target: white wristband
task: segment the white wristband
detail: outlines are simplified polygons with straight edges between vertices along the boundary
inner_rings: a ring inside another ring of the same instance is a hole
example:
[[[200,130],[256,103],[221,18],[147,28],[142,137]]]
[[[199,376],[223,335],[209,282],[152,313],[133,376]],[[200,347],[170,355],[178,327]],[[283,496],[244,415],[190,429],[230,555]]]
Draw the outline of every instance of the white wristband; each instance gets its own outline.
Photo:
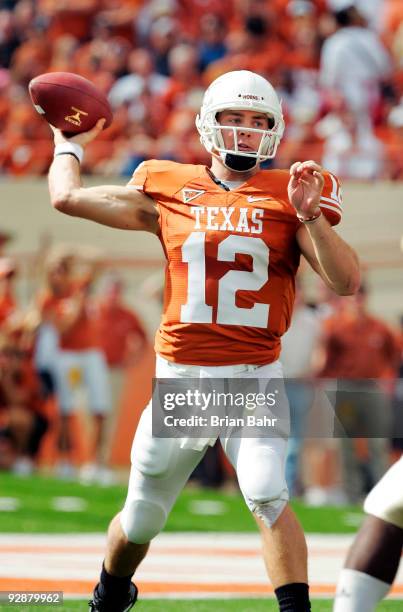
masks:
[[[83,159],[84,153],[84,149],[80,144],[72,142],[64,142],[62,143],[56,144],[54,152],[54,157],[59,155],[70,154],[74,156],[81,164]]]

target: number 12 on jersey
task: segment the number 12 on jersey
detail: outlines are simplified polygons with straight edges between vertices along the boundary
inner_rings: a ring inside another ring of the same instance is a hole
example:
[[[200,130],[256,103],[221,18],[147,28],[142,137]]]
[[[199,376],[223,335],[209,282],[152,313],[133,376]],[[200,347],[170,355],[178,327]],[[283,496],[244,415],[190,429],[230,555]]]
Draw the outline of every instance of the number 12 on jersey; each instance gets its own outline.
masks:
[[[230,235],[219,243],[217,257],[218,261],[234,262],[237,253],[250,255],[253,263],[251,271],[229,270],[218,282],[217,324],[245,326],[267,328],[270,304],[257,303],[251,308],[244,308],[236,306],[236,292],[240,290],[259,291],[268,280],[269,254],[269,248],[260,237]],[[182,246],[182,259],[188,266],[187,303],[181,306],[181,312],[180,321],[184,323],[213,323],[213,307],[206,304],[206,295],[205,232],[192,232]]]

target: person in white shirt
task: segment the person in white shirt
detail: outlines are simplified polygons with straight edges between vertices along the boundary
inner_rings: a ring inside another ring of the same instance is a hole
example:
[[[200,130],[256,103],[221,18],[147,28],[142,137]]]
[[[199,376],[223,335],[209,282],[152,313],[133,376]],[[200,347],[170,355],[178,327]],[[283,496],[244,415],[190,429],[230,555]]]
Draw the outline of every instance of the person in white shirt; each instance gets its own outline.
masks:
[[[286,381],[286,389],[290,407],[291,434],[288,441],[286,464],[286,479],[291,498],[299,494],[299,475],[300,461],[304,438],[304,432],[309,410],[313,402],[314,390],[310,379],[312,375],[313,357],[321,334],[322,318],[318,310],[305,302],[300,289],[296,294],[296,301],[292,321],[290,327],[283,337],[282,342],[281,361]]]
[[[360,10],[356,0],[328,0],[329,6],[333,13],[338,29],[323,44],[320,61],[319,81],[322,88],[326,93],[338,92],[344,99],[347,109],[353,113],[357,126],[358,134],[364,138],[373,135],[372,120],[372,111],[379,100],[381,83],[389,77],[392,71],[392,60],[377,33],[368,28],[367,22]]]

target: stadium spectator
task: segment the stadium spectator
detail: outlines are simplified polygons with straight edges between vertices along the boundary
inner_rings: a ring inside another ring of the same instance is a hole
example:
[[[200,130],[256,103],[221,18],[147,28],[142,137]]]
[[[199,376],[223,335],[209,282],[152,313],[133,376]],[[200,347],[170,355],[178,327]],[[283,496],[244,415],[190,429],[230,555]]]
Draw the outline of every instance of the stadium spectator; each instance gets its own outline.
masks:
[[[289,491],[291,496],[302,495],[302,484],[300,480],[301,456],[304,440],[308,435],[306,427],[308,414],[314,398],[313,376],[314,370],[314,356],[321,332],[322,322],[320,311],[313,305],[305,302],[300,286],[297,290],[292,321],[290,327],[283,337],[280,358],[283,368],[286,381],[286,389],[290,407],[291,432],[289,436],[286,463],[286,478]]]
[[[202,40],[204,29],[207,25],[206,20],[207,16],[214,16],[216,20],[216,25],[213,24],[212,19],[208,27],[212,26],[211,34],[215,31],[213,38],[218,42],[216,37],[217,31],[221,29],[220,24],[231,24],[236,8],[236,2],[233,0],[178,0],[178,6],[177,15],[181,25],[181,31],[185,34],[186,40]]]
[[[67,280],[70,265],[70,256],[59,256],[48,260],[45,265],[46,285],[45,289],[40,289],[36,298],[36,303],[40,316],[40,323],[36,333],[34,353],[34,361],[42,386],[43,393],[46,398],[54,395],[56,390],[57,362],[59,343],[58,314],[58,303],[66,296],[67,286]]]
[[[52,41],[66,34],[72,34],[78,41],[83,41],[87,39],[90,33],[91,25],[93,19],[99,7],[98,0],[69,0],[65,2],[60,2],[60,0],[38,0],[37,4],[39,13],[46,21],[46,26],[47,38]]]
[[[227,51],[225,41],[225,37],[227,28],[224,19],[213,13],[204,13],[200,20],[200,34],[198,40],[198,47],[199,65],[202,73],[210,63],[223,58]]]
[[[70,460],[71,442],[71,416],[78,408],[77,391],[83,387],[87,392],[87,402],[93,416],[93,428],[92,456],[95,462],[82,467],[82,475],[84,479],[97,478],[101,480],[110,478],[104,460],[105,453],[104,444],[106,416],[110,408],[110,393],[107,367],[103,352],[99,348],[100,342],[93,304],[89,293],[94,279],[94,270],[92,264],[87,264],[71,254],[66,254],[51,263],[48,278],[48,286],[40,301],[44,321],[57,329],[59,337],[59,345],[55,353],[55,365],[50,374],[55,376],[57,397],[61,415],[59,447],[61,458],[58,469],[60,476],[70,476],[75,473]],[[50,340],[54,348],[54,335]]]
[[[129,73],[117,79],[109,93],[109,100],[113,108],[116,108],[123,104],[129,106],[130,118],[140,122],[144,120],[145,108],[140,112],[135,108],[145,90],[156,98],[164,94],[168,83],[168,78],[156,72],[153,60],[151,53],[147,49],[137,48],[129,54],[127,65]]]
[[[52,55],[49,67],[49,71],[60,71],[68,72],[72,70],[72,66],[75,66],[75,54],[78,48],[78,40],[68,33],[66,35],[59,37],[54,43],[52,47]]]
[[[391,59],[382,42],[375,32],[369,29],[366,21],[353,0],[331,0],[330,5],[333,9],[337,27],[336,32],[325,40],[321,52],[321,58],[319,80],[326,93],[330,103],[335,96],[342,96],[347,111],[351,113],[356,127],[358,141],[374,138],[373,131],[373,119],[375,107],[379,102],[382,83],[391,77],[392,71]]]
[[[3,257],[0,260],[0,327],[4,324],[9,316],[16,310],[17,306],[14,294],[14,280],[17,269],[16,264],[11,258]]]
[[[125,304],[123,299],[124,285],[122,280],[116,275],[110,275],[106,280],[96,304],[96,321],[98,328],[101,349],[105,355],[109,370],[111,385],[113,417],[117,417],[118,401],[122,389],[124,376],[127,372],[127,368],[132,366],[141,359],[142,354],[147,338],[143,326],[134,311]]]
[[[142,4],[144,0],[101,0],[100,5],[100,10],[95,18],[101,20],[109,28],[113,35],[125,38],[130,42],[135,41],[135,23]]]
[[[318,432],[318,436],[307,442],[304,451],[303,461],[304,493],[304,502],[309,506],[319,507],[329,505],[338,506],[346,504],[346,496],[342,488],[340,469],[340,457],[339,440],[332,437],[334,430],[334,415],[333,404],[328,400],[332,397],[326,389],[327,380],[324,386],[318,375],[322,369],[325,357],[323,342],[323,334],[329,319],[335,320],[339,317],[343,318],[349,301],[343,297],[335,294],[320,280],[316,293],[315,301],[321,322],[320,338],[316,345],[316,350],[312,357],[316,391],[309,422],[314,429],[316,420],[329,416],[332,422],[331,431],[327,432],[324,426]]]
[[[237,68],[241,67],[264,74],[271,74],[275,75],[281,65],[287,46],[281,35],[277,18],[277,10],[275,6],[267,3],[263,0],[249,0],[251,1],[239,3],[238,25],[234,27],[233,32],[242,32],[244,36],[242,53],[239,58],[239,63]]]
[[[136,33],[141,46],[147,46],[151,41],[153,25],[159,21],[157,31],[164,36],[163,32],[170,32],[170,26],[173,25],[176,27],[176,20],[179,7],[178,0],[151,0],[148,2],[142,2],[142,6],[138,14],[136,21]],[[168,51],[164,44],[157,45],[158,49]],[[168,48],[174,43],[174,40],[169,41]]]
[[[186,98],[191,96],[194,89],[201,88],[201,84],[198,55],[197,50],[194,46],[187,44],[180,44],[172,48],[168,55],[168,62],[170,78],[168,84],[167,89],[164,93],[163,100],[168,112],[172,111],[175,108],[180,108],[183,104]]]
[[[39,382],[32,364],[32,342],[28,337],[27,332],[21,319],[20,324],[9,320],[6,331],[3,335],[0,350],[0,438],[9,457],[9,465],[15,473],[26,475],[33,471],[40,443],[48,427],[48,421],[42,410],[43,400],[41,395]]]
[[[20,39],[17,35],[15,25],[15,19],[12,12],[9,10],[0,10],[0,67],[9,68],[10,66],[13,54],[21,43]]]
[[[152,23],[152,24],[147,45],[150,49],[153,55],[156,71],[162,75],[169,76],[170,73],[168,61],[168,57],[170,50],[177,44],[179,36],[179,25],[176,19],[166,16],[162,16]]]
[[[284,64],[291,67],[295,71],[303,69],[317,70],[319,66],[320,37],[317,25],[317,8],[312,2],[305,0],[293,0],[287,4],[287,13],[289,17],[289,21],[287,29],[288,50],[284,59]]]
[[[383,142],[375,137],[369,132],[360,131],[356,118],[356,114],[346,107],[343,100],[339,99],[340,105],[337,109],[335,102],[333,112],[328,114],[317,124],[315,129],[318,136],[324,139],[322,161],[333,172],[346,178],[352,179],[373,180],[385,176],[387,165],[387,154]]]
[[[343,485],[349,501],[353,503],[361,502],[363,496],[383,475],[388,467],[389,457],[389,438],[391,434],[391,407],[385,381],[396,376],[399,356],[399,347],[395,335],[384,322],[370,314],[367,309],[367,289],[363,284],[357,295],[350,298],[343,313],[331,318],[326,321],[324,341],[325,363],[319,375],[323,378],[338,380],[337,405],[337,413],[346,431],[346,436],[341,438],[341,454],[343,477]],[[358,442],[363,436],[367,436],[365,445]]]

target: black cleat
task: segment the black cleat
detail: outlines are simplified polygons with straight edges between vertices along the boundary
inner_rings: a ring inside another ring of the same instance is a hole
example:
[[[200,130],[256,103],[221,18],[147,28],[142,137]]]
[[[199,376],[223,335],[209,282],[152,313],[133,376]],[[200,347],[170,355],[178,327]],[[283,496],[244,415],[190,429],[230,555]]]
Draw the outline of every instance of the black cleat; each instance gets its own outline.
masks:
[[[89,612],[128,612],[134,605],[137,599],[138,593],[137,586],[132,582],[127,596],[120,601],[116,601],[116,597],[113,602],[105,596],[100,596],[98,592],[99,583],[96,586],[93,593],[93,599],[89,601]]]

